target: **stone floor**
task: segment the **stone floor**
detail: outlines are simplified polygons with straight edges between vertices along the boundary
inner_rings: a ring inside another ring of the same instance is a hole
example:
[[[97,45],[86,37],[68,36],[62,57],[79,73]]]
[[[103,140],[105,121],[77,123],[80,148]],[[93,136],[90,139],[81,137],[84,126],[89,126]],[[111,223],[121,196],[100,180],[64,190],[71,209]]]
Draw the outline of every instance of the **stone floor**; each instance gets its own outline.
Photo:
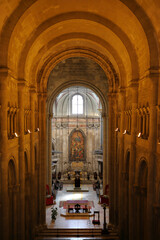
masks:
[[[77,192],[71,193],[73,192],[67,192],[66,190],[70,188],[74,188],[74,185],[64,184],[63,186],[63,190],[57,192],[56,201],[56,205],[53,205],[58,208],[58,215],[56,221],[54,222],[51,221],[51,207],[53,206],[47,206],[46,209],[46,223],[48,228],[103,228],[104,215],[104,211],[102,207],[98,202],[99,202],[99,198],[97,197],[96,193],[93,189],[93,188],[92,184],[84,185],[80,186],[84,189],[88,188],[89,192]],[[73,200],[77,200],[85,200],[94,201],[94,207],[93,211],[100,211],[100,225],[93,225],[92,223],[93,217],[87,218],[88,217],[74,218],[66,218],[62,216],[60,216],[61,209],[59,207],[59,201]],[[109,209],[106,209],[106,221],[108,224],[109,220]]]

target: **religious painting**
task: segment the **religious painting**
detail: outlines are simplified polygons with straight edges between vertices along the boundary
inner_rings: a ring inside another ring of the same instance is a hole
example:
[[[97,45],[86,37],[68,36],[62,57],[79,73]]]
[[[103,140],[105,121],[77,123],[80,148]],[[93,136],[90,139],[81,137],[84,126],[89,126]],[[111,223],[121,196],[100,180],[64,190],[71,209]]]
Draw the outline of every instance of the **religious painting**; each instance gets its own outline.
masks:
[[[70,160],[75,161],[83,161],[85,157],[84,150],[84,137],[81,131],[74,131],[71,136],[70,143]]]

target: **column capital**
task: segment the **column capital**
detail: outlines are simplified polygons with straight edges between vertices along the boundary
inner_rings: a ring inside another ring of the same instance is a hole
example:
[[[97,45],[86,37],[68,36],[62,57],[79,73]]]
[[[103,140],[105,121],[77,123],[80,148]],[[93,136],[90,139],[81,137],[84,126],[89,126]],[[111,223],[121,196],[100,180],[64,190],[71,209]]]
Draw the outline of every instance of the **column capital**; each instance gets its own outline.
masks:
[[[140,77],[140,80],[143,80],[145,78],[152,78],[150,79],[156,78],[156,80],[159,75],[160,77],[160,68],[158,67],[152,67],[148,69],[147,69],[144,74]]]
[[[36,89],[35,86],[29,86],[29,89],[30,93],[36,93]]]
[[[47,97],[47,92],[38,92],[37,96],[38,94],[38,98],[39,97],[42,99],[46,99]]]
[[[118,93],[116,92],[109,92],[107,93],[108,97],[116,97]]]
[[[27,87],[26,86],[26,80],[24,79],[18,79],[18,87],[21,88]]]
[[[125,94],[126,92],[126,88],[124,87],[120,87],[118,90],[119,93],[121,94]]]
[[[12,70],[7,67],[3,66],[1,66],[0,69],[0,77],[8,77],[9,76],[14,79],[17,80],[17,76]]]
[[[137,89],[139,85],[139,84],[138,80],[140,79],[133,79],[129,81],[129,87],[132,88],[136,88]]]
[[[0,76],[7,77],[9,75],[9,71],[10,71],[8,67],[0,67]]]

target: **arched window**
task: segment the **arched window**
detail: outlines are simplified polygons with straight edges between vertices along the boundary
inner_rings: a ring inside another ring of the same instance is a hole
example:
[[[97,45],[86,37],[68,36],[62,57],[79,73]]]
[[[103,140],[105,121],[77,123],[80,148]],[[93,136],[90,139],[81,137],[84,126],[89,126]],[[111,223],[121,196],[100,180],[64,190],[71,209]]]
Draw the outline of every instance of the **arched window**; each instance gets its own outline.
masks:
[[[83,114],[83,97],[81,95],[77,94],[73,96],[72,101],[72,114]]]

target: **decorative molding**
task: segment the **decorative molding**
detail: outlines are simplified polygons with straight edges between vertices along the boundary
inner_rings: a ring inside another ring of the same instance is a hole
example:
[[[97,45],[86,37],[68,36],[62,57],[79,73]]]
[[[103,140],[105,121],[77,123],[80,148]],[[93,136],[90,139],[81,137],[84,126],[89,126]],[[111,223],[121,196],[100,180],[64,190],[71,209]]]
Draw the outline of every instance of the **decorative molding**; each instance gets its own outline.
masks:
[[[142,76],[141,75],[140,80],[142,80],[146,78],[149,78],[156,77],[160,76],[160,68],[158,67],[153,67],[151,68],[146,70]]]
[[[138,90],[139,84],[138,80],[139,81],[138,77],[137,79],[133,79],[129,81],[129,87],[133,88],[137,88]]]

